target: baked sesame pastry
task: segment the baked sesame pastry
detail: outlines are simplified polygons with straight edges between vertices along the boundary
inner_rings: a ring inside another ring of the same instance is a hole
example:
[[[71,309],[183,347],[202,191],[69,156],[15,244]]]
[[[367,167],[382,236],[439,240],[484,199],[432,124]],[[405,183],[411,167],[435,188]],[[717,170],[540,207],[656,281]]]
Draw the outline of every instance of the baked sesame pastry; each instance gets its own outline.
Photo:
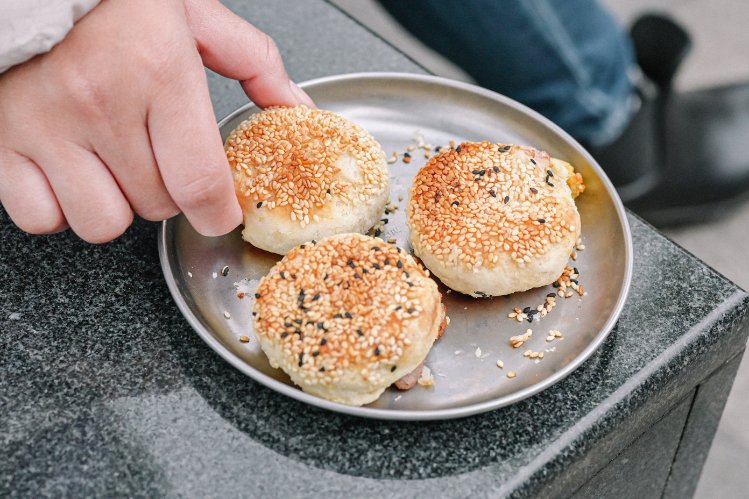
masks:
[[[552,158],[546,153],[530,147],[483,142],[465,143],[454,149],[450,148],[431,158],[417,174],[410,190],[407,215],[411,243],[417,256],[447,286],[457,291],[477,297],[504,295],[549,284],[559,277],[580,234],[582,224],[573,198],[584,190],[582,179],[569,164]]]
[[[281,367],[303,391],[326,399],[352,405],[362,405],[376,400],[387,387],[421,367],[434,342],[446,325],[445,311],[437,286],[426,270],[406,252],[379,239],[359,234],[342,234],[307,243],[293,249],[263,278],[258,286],[254,308],[254,326],[260,344],[273,367]]]
[[[384,153],[376,140],[361,127],[332,112],[299,106],[270,108],[256,114],[239,125],[226,139],[225,150],[234,175],[235,187],[244,215],[243,238],[258,248],[281,254],[306,241],[346,232],[365,232],[375,224],[381,216],[389,194],[389,176]]]

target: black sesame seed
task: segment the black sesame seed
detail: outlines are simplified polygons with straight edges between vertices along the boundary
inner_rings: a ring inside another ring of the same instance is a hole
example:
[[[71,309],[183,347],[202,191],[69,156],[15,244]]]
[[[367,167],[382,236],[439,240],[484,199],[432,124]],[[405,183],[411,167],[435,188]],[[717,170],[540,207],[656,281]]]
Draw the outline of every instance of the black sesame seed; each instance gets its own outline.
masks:
[[[554,288],[558,288],[559,287],[559,283],[555,281],[556,282],[552,283],[552,285]]]
[[[319,322],[315,324],[317,328],[323,330],[325,329],[324,324],[323,322]]]
[[[283,279],[287,278],[285,276],[285,272],[283,271],[280,272],[280,277]]]
[[[494,190],[490,190],[489,192],[490,196],[496,198],[496,192]]]
[[[505,145],[507,146],[504,146],[503,150],[505,151],[509,151],[511,148],[511,146],[509,145]]]
[[[289,333],[288,332],[284,332],[281,334],[281,338],[285,338],[289,336]]]
[[[579,284],[578,280],[576,279],[570,279],[570,283],[571,282],[575,284]]]
[[[552,297],[556,297],[556,294],[554,293],[548,293],[546,296],[550,298]]]
[[[538,192],[538,190],[536,188],[532,187],[531,186],[530,190],[533,194],[537,194]]]
[[[380,220],[384,223],[387,224],[389,220],[387,219],[389,218],[384,218]]]
[[[531,315],[529,315],[527,319],[527,322],[532,323],[533,321],[533,316]]]
[[[299,356],[299,361],[298,363],[299,367],[302,367],[303,363],[304,353],[300,353]]]
[[[389,258],[386,258],[384,261],[384,265],[390,265],[390,261]]]
[[[436,154],[437,153],[441,151],[440,150],[443,148],[441,146],[437,146],[435,149]]]
[[[294,272],[293,274],[292,272],[291,277],[294,280],[296,280],[297,276]]]
[[[358,273],[354,273],[354,276],[352,276],[356,279],[360,279],[362,278],[360,274]]]
[[[376,346],[374,350],[374,354],[375,356],[379,356],[381,354],[381,350],[379,346]]]
[[[361,329],[357,329],[356,332],[358,336],[363,336],[364,334],[362,330]]]
[[[374,251],[380,251],[380,247],[377,246],[373,246],[372,249]]]
[[[398,260],[396,265],[399,269],[403,267],[403,264],[401,260]]]
[[[412,155],[408,152],[404,152],[403,156],[406,158],[410,158],[411,156]]]
[[[325,372],[325,367],[323,366],[319,368],[319,372]]]
[[[287,322],[285,322],[284,325],[284,327],[293,327],[293,325],[291,323]]]
[[[369,274],[369,270],[367,268],[363,268],[362,270],[364,274]]]
[[[377,270],[379,270],[381,268],[379,264],[377,263],[373,263],[372,266]]]
[[[410,274],[406,271],[404,270],[403,272],[406,278],[410,278]]]
[[[536,162],[532,157],[530,160],[534,165],[537,164]]]
[[[457,201],[453,201],[451,204],[451,205],[458,206],[459,206],[459,202]]]
[[[504,200],[503,200],[505,205],[506,204],[509,202],[510,198],[509,196],[505,196]]]
[[[254,295],[256,299],[258,299],[262,296],[258,293],[255,293]]]
[[[254,318],[257,314],[257,312],[252,312],[252,315]]]
[[[544,218],[540,218],[539,217],[538,222],[544,224],[542,223],[546,223],[546,220]]]
[[[462,149],[460,145],[459,144],[456,148],[456,152],[459,153],[463,150]]]
[[[311,239],[311,244],[315,245],[316,243],[317,245],[317,241],[313,239],[312,241]]]
[[[257,208],[261,208],[263,204],[262,200],[260,203],[259,201],[256,205]]]
[[[470,172],[474,175],[479,175],[481,170],[475,169]]]
[[[300,319],[294,319],[296,320],[292,321],[298,325],[301,325],[302,324],[302,320]]]
[[[530,312],[531,308],[530,307],[526,307],[523,309],[523,313],[528,314]]]
[[[306,246],[307,245],[304,244],[300,245],[300,249],[304,249]]]
[[[316,301],[320,299],[321,295],[322,294],[318,293],[314,295],[311,301]]]
[[[554,187],[554,184],[551,182],[547,180],[546,182],[549,186]]]
[[[382,231],[380,229],[376,229],[374,235],[374,237],[379,237],[382,233]]]
[[[407,313],[412,314],[416,312],[417,310],[414,308],[409,308],[408,310],[407,308]]]
[[[344,315],[347,319],[352,319],[353,317],[351,313],[349,312],[345,312]]]
[[[336,319],[340,319],[343,318],[342,314],[338,313],[334,315],[335,320]]]
[[[355,268],[355,264],[354,263],[352,258],[348,259],[347,265],[352,268]]]
[[[498,173],[500,169],[499,170],[499,166],[494,166],[493,169],[495,173]]]
[[[229,271],[229,266],[224,266],[221,271],[221,275],[225,277],[226,276],[228,275]]]
[[[546,172],[549,177],[553,177],[554,175],[552,171],[551,170],[547,170],[547,172]]]
[[[398,311],[402,309],[403,307],[399,305],[395,308],[395,311]]]
[[[312,356],[315,357],[316,357],[321,353],[318,351],[314,351],[313,353],[312,351]]]
[[[573,271],[574,273],[579,275],[579,272],[577,268],[575,267],[574,266]]]
[[[395,365],[393,365],[390,370],[390,372],[394,372],[397,368],[397,366]]]
[[[324,338],[319,342],[320,346],[323,346],[327,344],[327,340],[328,339]]]
[[[327,189],[326,192],[327,194],[331,194],[331,190],[329,189]]]
[[[323,279],[323,280],[327,280],[329,276],[328,273],[325,273]]]

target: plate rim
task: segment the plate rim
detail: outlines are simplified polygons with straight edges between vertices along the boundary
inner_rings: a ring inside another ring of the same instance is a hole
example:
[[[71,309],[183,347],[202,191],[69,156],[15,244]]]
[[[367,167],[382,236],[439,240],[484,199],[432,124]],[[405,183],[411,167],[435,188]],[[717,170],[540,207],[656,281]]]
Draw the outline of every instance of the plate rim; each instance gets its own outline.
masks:
[[[163,221],[157,237],[160,263],[169,291],[183,316],[192,328],[210,348],[231,365],[254,380],[275,391],[302,402],[331,411],[370,419],[412,421],[443,420],[466,417],[507,406],[532,396],[561,381],[577,369],[597,350],[613,329],[621,314],[629,293],[633,271],[633,244],[630,226],[623,204],[610,180],[598,163],[579,143],[557,125],[537,112],[505,96],[475,85],[438,76],[396,72],[354,72],[312,79],[298,84],[303,88],[348,80],[397,79],[433,83],[476,94],[498,101],[530,116],[575,146],[595,170],[613,201],[623,232],[625,243],[625,275],[616,303],[609,317],[593,340],[569,363],[549,377],[513,393],[493,399],[460,407],[422,410],[387,409],[348,405],[327,400],[307,393],[296,387],[279,381],[251,366],[224,346],[200,321],[193,312],[180,292],[171,267],[172,263],[167,252],[167,242],[173,230],[175,218]],[[230,120],[256,106],[251,101],[231,112],[218,122],[219,129]]]

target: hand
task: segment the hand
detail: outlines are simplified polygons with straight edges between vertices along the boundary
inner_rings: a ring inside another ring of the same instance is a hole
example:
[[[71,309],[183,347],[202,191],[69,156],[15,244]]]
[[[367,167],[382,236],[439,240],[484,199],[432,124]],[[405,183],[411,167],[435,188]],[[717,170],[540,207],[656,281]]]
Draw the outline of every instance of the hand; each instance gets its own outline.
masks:
[[[0,200],[13,221],[23,230],[33,233],[52,233],[69,227],[88,242],[99,243],[116,238],[131,224],[134,212],[149,220],[163,220],[183,211],[195,229],[206,236],[226,233],[241,223],[241,212],[211,105],[203,65],[227,77],[239,80],[248,96],[259,106],[304,104],[313,105],[309,97],[288,79],[276,46],[270,38],[229,11],[215,0],[106,0],[76,24],[66,38],[51,51],[0,75]]]

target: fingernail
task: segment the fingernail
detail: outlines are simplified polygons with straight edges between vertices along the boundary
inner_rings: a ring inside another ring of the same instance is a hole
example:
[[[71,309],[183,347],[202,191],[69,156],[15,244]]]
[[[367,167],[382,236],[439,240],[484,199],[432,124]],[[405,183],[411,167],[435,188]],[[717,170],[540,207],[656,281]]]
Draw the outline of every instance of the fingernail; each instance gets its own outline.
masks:
[[[299,87],[296,83],[290,80],[290,88],[301,104],[304,104],[311,108],[315,108],[317,107],[313,101],[306,92]]]

